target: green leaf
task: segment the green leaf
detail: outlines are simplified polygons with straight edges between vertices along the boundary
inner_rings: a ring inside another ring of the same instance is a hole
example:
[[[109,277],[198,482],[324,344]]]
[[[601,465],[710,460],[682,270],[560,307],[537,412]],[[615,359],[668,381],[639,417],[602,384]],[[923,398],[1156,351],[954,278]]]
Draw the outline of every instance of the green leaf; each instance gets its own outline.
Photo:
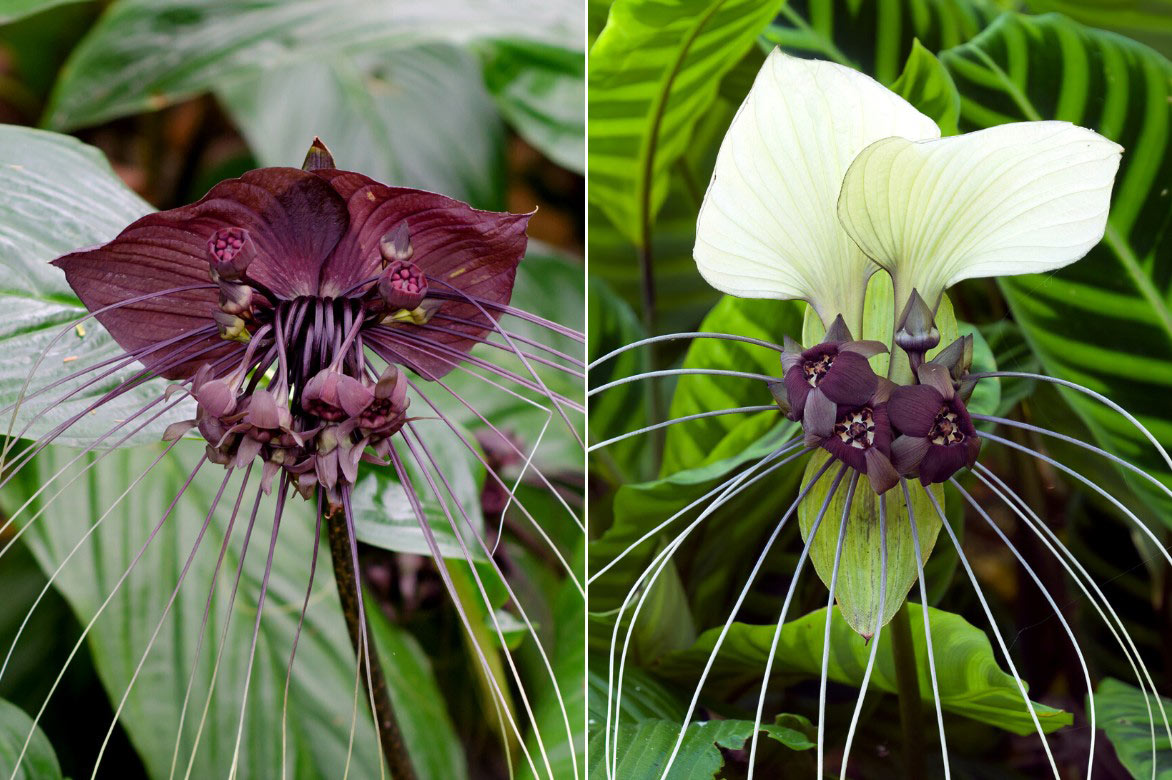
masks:
[[[136,564],[130,566],[184,483],[203,448],[182,442],[120,502],[115,501],[163,450],[158,445],[118,450],[96,463],[75,488],[49,504],[46,517],[28,527],[25,537],[46,573],[62,567],[54,582],[84,626],[91,622],[126,570],[131,571],[91,630],[86,643],[104,687],[116,707],[148,645],[225,474],[219,466],[204,466]],[[228,603],[257,482],[254,473],[217,579],[205,639],[198,660],[194,654],[215,565],[240,486],[239,476],[228,485],[169,613],[119,718],[152,777],[169,775],[187,682],[195,665],[194,685],[179,745],[180,773],[191,754],[226,619],[233,615],[192,775],[202,778],[229,774],[245,685],[248,655],[273,523],[274,503],[271,497],[261,503],[234,606]],[[331,774],[346,762],[355,664],[330,571],[328,547],[323,544],[313,592],[298,646],[288,705],[288,758],[291,777],[318,777]],[[280,766],[282,698],[291,647],[308,581],[315,526],[311,504],[295,497],[287,502],[275,550],[243,724],[239,770],[242,776],[265,776]],[[76,452],[51,446],[3,494],[6,508],[50,478]],[[351,770],[364,777],[377,776],[379,759],[371,719],[360,709]],[[66,562],[70,551],[96,523],[92,537]]]
[[[625,238],[641,247],[650,243],[649,228],[666,196],[671,168],[687,153],[695,126],[714,102],[722,75],[731,70],[783,4],[777,0],[763,3],[750,0],[687,0],[673,4],[651,0],[617,0],[611,7],[607,25],[591,49],[589,75],[590,200],[603,210]]]
[[[3,0],[0,4],[0,24],[7,24],[27,16],[39,13],[48,9],[67,4],[80,2],[83,0]]]
[[[492,100],[483,85],[476,58],[464,50],[449,45],[435,44],[356,54],[347,53],[295,62],[217,88],[220,101],[248,142],[259,163],[264,166],[299,166],[314,135],[321,136],[341,168],[358,171],[382,182],[440,192],[484,208],[502,208],[504,131]]]
[[[592,274],[588,278],[588,304],[590,308],[590,327],[587,334],[589,358],[593,361],[614,350],[642,339],[646,334],[641,322],[627,303],[616,295],[602,279]],[[641,381],[621,385],[591,398],[588,422],[592,443],[598,443],[647,425],[650,383]],[[610,445],[592,454],[593,459],[610,463],[618,474],[628,477],[645,473],[650,454],[646,436],[638,436]],[[598,365],[589,372],[590,386],[596,387],[621,377],[632,376],[647,370],[649,346],[627,351]]]
[[[746,720],[720,720],[703,723],[691,723],[670,771],[666,776],[668,780],[696,780],[715,777],[725,762],[720,748],[737,751],[744,748],[753,731],[753,722]],[[628,780],[657,780],[662,777],[664,767],[678,737],[680,725],[672,721],[648,719],[633,725],[620,725],[618,738],[620,747],[616,776]],[[807,750],[815,746],[808,736],[812,729],[807,719],[789,715],[781,724],[762,724],[760,731],[792,750]],[[590,775],[596,777],[606,775],[604,760],[605,735],[600,731],[591,740]]]
[[[413,765],[421,778],[461,780],[468,777],[468,767],[462,742],[457,734],[435,676],[435,672],[425,651],[409,632],[389,622],[378,608],[368,608],[372,638],[377,648],[391,701],[398,717],[404,743],[409,748]]]
[[[1098,727],[1106,734],[1120,761],[1135,778],[1172,779],[1172,746],[1156,703],[1149,697],[1145,706],[1144,691],[1115,679],[1108,678],[1101,681],[1094,695],[1094,707]],[[1172,713],[1172,699],[1162,698],[1165,713]],[[1153,729],[1154,733],[1156,767],[1153,767]],[[1090,708],[1092,700],[1088,696],[1086,707]]]
[[[96,124],[119,116],[156,109],[237,79],[340,52],[354,53],[366,48],[380,51],[432,42],[460,43],[499,37],[521,37],[574,48],[582,46],[581,8],[570,3],[546,3],[535,0],[489,0],[472,4],[458,0],[405,0],[389,3],[372,0],[261,0],[244,4],[222,0],[120,0],[110,6],[65,64],[44,119],[45,125],[61,130]]]
[[[62,776],[57,757],[48,739],[38,726],[34,726],[31,718],[20,708],[8,701],[0,700],[0,771],[14,780],[53,780]],[[32,734],[18,770],[16,764],[31,730]]]
[[[986,634],[955,614],[928,608],[942,708],[948,711],[1022,735],[1034,733],[1034,726],[1013,677],[1000,669]],[[705,691],[758,690],[776,626],[734,623],[712,668]],[[774,677],[820,677],[826,614],[825,607],[784,625],[771,671]],[[853,632],[836,609],[831,624],[829,678],[840,683],[859,686],[870,651],[867,641]],[[655,669],[657,674],[692,686],[709,655],[719,630],[706,631],[689,650],[664,658]],[[921,607],[909,602],[909,616],[916,653],[920,693],[930,708],[932,689],[928,670]],[[897,691],[890,632],[883,632],[870,683],[872,689],[891,693]],[[1073,722],[1070,713],[1035,703],[1038,718],[1047,734]]]
[[[897,486],[885,494],[887,533],[887,587],[884,601],[880,603],[880,590],[883,568],[879,515],[879,499],[865,477],[860,477],[852,501],[847,522],[835,595],[843,617],[852,630],[865,637],[873,636],[877,624],[886,625],[903,603],[917,579],[914,539],[908,519],[908,508],[901,488]],[[849,470],[831,499],[821,524],[810,546],[810,558],[820,578],[828,587],[831,580],[851,472]],[[942,523],[924,488],[916,480],[907,480],[923,561],[929,559]],[[799,506],[798,513],[803,539],[807,540],[840,466],[832,465]],[[802,483],[804,488],[831,455],[819,450],[808,461]],[[943,489],[938,485],[931,488],[939,502],[944,503]]]
[[[131,222],[152,210],[149,205],[123,185],[99,151],[67,136],[14,126],[0,126],[0,243],[5,247],[0,263],[5,271],[0,296],[5,315],[0,331],[0,348],[6,358],[0,366],[0,406],[15,403],[41,354],[48,348],[28,387],[32,392],[87,366],[123,353],[95,319],[83,323],[84,337],[69,324],[87,314],[60,271],[47,262],[76,248],[109,241]],[[127,419],[161,392],[161,383],[150,382],[103,406],[102,415],[84,414],[91,403],[138,372],[133,366],[113,373],[59,405],[52,402],[83,383],[74,379],[23,405],[14,433],[33,421],[27,437],[36,437],[79,412],[83,417],[56,441],[71,445],[88,444],[112,427],[111,421]],[[133,444],[156,439],[169,422],[192,416],[191,405],[184,403],[126,443]],[[110,445],[134,429],[131,423],[105,442]],[[7,431],[9,414],[3,414],[0,425]],[[49,346],[62,330],[67,331],[59,342]],[[44,410],[46,415],[33,422],[35,413]]]
[[[705,465],[736,454],[771,430],[780,427],[792,435],[796,425],[785,420],[778,409],[770,411],[724,415],[677,424],[667,429],[661,474],[665,475]],[[785,335],[799,338],[805,307],[803,302],[745,299],[725,295],[699,325],[698,331],[755,338],[780,345]],[[678,378],[669,413],[672,419],[703,412],[757,405],[771,405],[775,400],[760,381],[733,377],[702,375],[685,375]],[[736,341],[700,337],[691,341],[683,366],[740,371],[781,377],[780,352],[768,348]]]
[[[538,43],[502,41],[491,44],[484,68],[485,82],[503,116],[523,138],[559,165],[579,173],[585,173],[585,62],[582,52]]]
[[[350,500],[353,506],[356,537],[362,542],[391,551],[430,556],[431,551],[406,492],[391,469],[386,467],[363,469]],[[420,434],[427,436],[427,447],[443,469],[443,474],[472,525],[470,530],[433,470],[429,469],[446,502],[469,553],[474,561],[486,563],[487,557],[471,534],[475,533],[484,538],[484,523],[479,499],[486,473],[483,466],[452,431],[439,421],[421,420],[414,424]],[[398,450],[411,477],[412,488],[422,505],[435,541],[444,557],[464,560],[465,556],[439,501],[409,450],[399,442]],[[416,398],[411,406],[422,407],[423,403]],[[462,432],[466,439],[473,440],[468,432]]]
[[[891,90],[900,95],[923,113],[935,120],[943,135],[955,135],[958,131],[958,121],[960,110],[960,98],[950,74],[940,61],[916,39],[899,78],[890,85]]]
[[[764,37],[769,43],[780,45],[790,53],[833,61],[862,70],[889,87],[896,81],[918,42],[925,50],[936,51],[963,43],[979,32],[1000,10],[996,3],[985,0],[873,0],[866,2],[851,0],[810,0],[802,6],[788,4],[782,8],[778,22],[767,30]]]
[[[1121,2],[1098,0],[1027,0],[1025,5],[1032,13],[1059,12],[1082,24],[1123,34],[1154,48],[1166,57],[1172,57],[1172,4],[1165,0],[1128,0]]]
[[[1008,13],[968,44],[940,54],[962,94],[962,128],[971,129],[1020,120],[1059,119],[1089,127],[1125,146],[1104,241],[1082,260],[1053,274],[1008,278],[1000,282],[1018,324],[1047,374],[1094,388],[1135,414],[1162,442],[1172,442],[1172,413],[1167,404],[1152,404],[1152,399],[1166,396],[1172,384],[1172,277],[1161,270],[1170,248],[1172,157],[1169,128],[1172,117],[1172,63],[1147,47],[1114,34],[1086,28],[1060,16],[1028,17]],[[1142,435],[1117,414],[1082,394],[1062,391],[1101,446],[1172,485],[1172,474]],[[1148,483],[1125,471],[1127,481],[1166,522],[1172,517],[1172,504]]]

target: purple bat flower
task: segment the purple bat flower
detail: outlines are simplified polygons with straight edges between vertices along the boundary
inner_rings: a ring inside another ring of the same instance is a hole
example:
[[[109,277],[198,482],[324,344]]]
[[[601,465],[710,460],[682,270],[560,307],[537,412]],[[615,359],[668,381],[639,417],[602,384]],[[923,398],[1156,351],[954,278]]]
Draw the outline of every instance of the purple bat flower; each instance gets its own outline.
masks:
[[[878,387],[878,378],[867,361],[870,356],[888,351],[880,341],[854,341],[843,319],[840,315],[831,325],[822,342],[806,350],[787,336],[781,357],[785,397],[778,400],[788,404],[788,416],[795,421],[803,420],[812,397],[825,398],[835,405],[859,406],[868,402],[874,395]],[[774,387],[775,397],[781,388]]]
[[[357,455],[397,431],[386,419],[402,420],[406,406],[405,383],[397,395],[380,397],[380,411],[369,420],[357,420],[375,400],[376,375],[372,373],[366,349],[385,362],[405,366],[427,380],[445,376],[493,329],[511,294],[516,268],[525,251],[527,215],[484,212],[437,194],[383,185],[359,174],[322,166],[315,169],[265,168],[219,184],[196,204],[142,217],[103,247],[72,253],[54,261],[76,292],[122,347],[151,370],[169,379],[193,380],[200,411],[195,423],[207,440],[210,459],[243,467],[259,456],[271,477],[278,466],[303,483],[309,462],[329,491],[330,506],[341,507],[337,484],[352,484]],[[263,388],[260,377],[275,366],[275,372]]]
[[[881,494],[898,484],[898,474],[891,462],[892,429],[888,417],[888,399],[895,386],[888,379],[876,377],[876,390],[862,404],[834,404],[821,393],[810,393],[803,420],[804,437],[807,446],[820,446],[840,461],[859,472],[867,475],[875,492]]]
[[[898,387],[893,391],[888,406],[891,422],[900,434],[892,444],[892,456],[895,467],[902,474],[918,473],[921,484],[943,483],[963,467],[973,467],[980,450],[980,440],[963,402],[957,393],[947,368],[941,364],[927,363],[920,366],[917,372],[920,384]]]

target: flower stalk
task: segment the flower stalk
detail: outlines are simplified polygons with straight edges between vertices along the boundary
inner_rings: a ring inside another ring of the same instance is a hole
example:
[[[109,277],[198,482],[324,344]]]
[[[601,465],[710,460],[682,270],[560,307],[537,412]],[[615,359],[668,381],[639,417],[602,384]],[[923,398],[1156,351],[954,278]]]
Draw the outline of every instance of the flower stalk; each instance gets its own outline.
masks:
[[[344,512],[338,507],[336,512],[327,508],[327,532],[337,590],[361,677],[368,695],[373,701],[377,719],[376,730],[393,780],[413,780],[417,777],[411,762],[377,654],[373,652],[367,657],[366,648],[374,644],[370,624],[358,598],[358,589],[361,585],[359,574],[353,563],[352,548]]]
[[[906,777],[910,780],[921,780],[926,776],[924,770],[924,744],[922,728],[921,705],[915,648],[912,637],[906,599],[890,622],[899,703],[902,744]]]

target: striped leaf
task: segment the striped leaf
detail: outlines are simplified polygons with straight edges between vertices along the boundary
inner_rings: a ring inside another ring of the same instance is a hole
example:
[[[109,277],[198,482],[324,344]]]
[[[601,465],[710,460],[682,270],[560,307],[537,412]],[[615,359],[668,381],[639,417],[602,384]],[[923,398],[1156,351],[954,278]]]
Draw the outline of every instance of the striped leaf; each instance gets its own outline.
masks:
[[[1083,24],[1121,33],[1153,47],[1165,56],[1172,57],[1172,2],[1168,0],[1069,0],[1026,0],[1025,5],[1033,13],[1060,12]]]
[[[998,8],[987,0],[868,0],[795,0],[782,9],[778,23],[770,27],[764,38],[795,55],[830,60],[862,70],[886,85],[891,85],[900,75],[917,39],[929,52],[952,47],[968,41],[997,15]]]
[[[651,224],[668,191],[671,168],[688,150],[694,128],[716,98],[722,76],[732,69],[782,5],[778,0],[763,3],[756,0],[617,0],[611,8],[607,25],[591,49],[589,73],[589,168],[591,201],[601,207],[625,238],[639,246],[648,246]]]
[[[1002,287],[1025,337],[1049,375],[1077,382],[1104,393],[1136,415],[1161,441],[1172,444],[1172,408],[1165,402],[1153,404],[1153,399],[1167,399],[1172,391],[1172,246],[1172,149],[1169,145],[1169,124],[1172,117],[1172,63],[1156,52],[1119,35],[1087,28],[1058,15],[1027,17],[1013,14],[1002,17],[973,41],[941,54],[962,95],[961,124],[963,131],[1020,120],[1061,119],[1091,128],[1125,146],[1105,238],[1085,259],[1053,275],[1003,279]],[[1172,485],[1172,475],[1142,435],[1117,414],[1073,390],[1065,396],[1101,445]],[[1172,525],[1172,505],[1146,482],[1124,472],[1131,484]]]

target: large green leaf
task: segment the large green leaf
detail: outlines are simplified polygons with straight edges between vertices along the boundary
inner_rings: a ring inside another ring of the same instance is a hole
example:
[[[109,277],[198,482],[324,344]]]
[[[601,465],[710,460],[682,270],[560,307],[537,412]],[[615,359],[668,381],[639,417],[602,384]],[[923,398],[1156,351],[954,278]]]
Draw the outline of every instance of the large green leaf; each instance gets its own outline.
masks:
[[[1026,0],[1025,5],[1033,13],[1060,12],[1083,24],[1120,33],[1151,46],[1167,57],[1172,57],[1172,4],[1165,0]]]
[[[690,724],[675,760],[666,776],[667,780],[698,780],[715,778],[725,763],[721,748],[735,751],[743,749],[753,732],[753,722],[746,720],[715,720]],[[679,733],[680,724],[667,720],[648,719],[635,724],[621,724],[618,736],[620,747],[616,776],[628,780],[660,780]],[[761,731],[792,750],[807,750],[815,746],[810,737],[809,722],[791,715],[780,723],[762,724]],[[592,777],[604,776],[606,771],[604,763],[605,735],[600,731],[591,739],[590,772]]]
[[[14,780],[54,780],[62,777],[58,761],[51,744],[39,727],[34,727],[31,718],[17,706],[7,701],[0,700],[0,771]],[[33,734],[19,768],[15,764],[23,749],[31,729]]]
[[[0,126],[0,240],[4,277],[0,287],[5,316],[0,328],[0,343],[5,359],[0,367],[0,407],[15,402],[43,351],[48,349],[28,388],[33,391],[87,366],[121,354],[121,350],[94,319],[84,323],[82,331],[72,330],[50,348],[51,341],[86,311],[58,271],[47,262],[76,248],[108,241],[130,222],[151,211],[151,207],[122,184],[99,151],[67,136],[12,126]],[[129,367],[101,380],[61,404],[51,403],[82,383],[72,380],[22,406],[16,432],[39,411],[47,410],[26,435],[36,437],[71,416],[83,412],[92,402],[137,372]],[[149,383],[103,406],[102,415],[85,414],[58,442],[69,444],[88,444],[112,427],[111,421],[127,419],[162,389],[158,383]],[[169,421],[192,415],[187,404],[181,404],[177,411],[151,425],[128,444],[157,438]],[[133,423],[105,442],[109,445],[134,429]],[[9,414],[0,423],[7,431]]]
[[[987,0],[871,0],[865,3],[854,0],[807,0],[788,4],[781,9],[778,22],[766,31],[764,39],[794,54],[833,61],[862,70],[890,87],[901,74],[917,40],[927,51],[936,51],[963,43],[979,32],[1000,11],[996,4]]]
[[[1013,677],[1000,669],[986,634],[955,614],[929,608],[932,641],[942,707],[947,711],[1020,734],[1033,733],[1034,727]],[[728,634],[710,674],[706,691],[758,690],[776,627],[735,623]],[[774,677],[820,677],[826,614],[825,607],[784,625],[771,670]],[[853,632],[836,609],[831,621],[829,679],[851,685],[860,685],[870,651],[869,642]],[[666,657],[655,669],[661,675],[691,686],[708,658],[718,632],[714,629],[702,635],[691,649]],[[897,690],[890,631],[882,633],[870,683],[871,689],[892,693]],[[932,695],[920,605],[908,604],[921,695],[930,703]],[[1047,733],[1072,722],[1071,714],[1044,705],[1034,704],[1040,722]]]
[[[374,0],[262,0],[244,4],[230,0],[120,0],[111,6],[74,52],[62,72],[44,119],[46,126],[62,129],[94,124],[131,113],[155,109],[242,77],[341,51],[355,52],[363,48],[384,50],[435,41],[460,42],[496,37],[525,38],[576,48],[583,44],[581,4],[532,0],[487,0],[471,4],[461,0],[403,0],[391,3]]]
[[[795,425],[784,420],[777,408],[770,411],[722,415],[670,426],[666,437],[662,471],[664,475],[705,465],[736,454],[780,424],[792,434]],[[744,299],[725,295],[699,325],[698,331],[755,338],[780,345],[785,335],[799,339],[806,305],[802,302]],[[679,377],[672,399],[669,418],[738,407],[773,404],[773,397],[761,382],[737,377],[692,375]],[[743,342],[711,338],[698,338],[691,343],[683,363],[687,367],[742,371],[781,377],[780,353],[773,349]]]
[[[454,46],[437,44],[355,54],[347,53],[295,62],[218,88],[219,99],[248,141],[259,163],[266,166],[298,166],[313,136],[321,136],[342,168],[361,172],[383,182],[440,192],[484,208],[502,208],[503,128],[481,78],[479,63],[473,55]]]
[[[579,173],[585,173],[585,59],[581,51],[534,43],[501,40],[490,47],[485,65],[485,82],[505,118],[522,136],[556,163]]]
[[[235,477],[222,498],[171,610],[127,700],[120,720],[152,777],[169,776],[186,686],[194,664],[194,688],[178,748],[181,769],[192,751],[225,620],[233,616],[192,776],[226,776],[231,765],[247,670],[248,654],[273,523],[273,499],[263,502],[249,546],[234,607],[228,602],[257,481],[254,474],[216,583],[204,645],[197,660],[194,651],[215,565],[240,483]],[[50,504],[45,516],[29,527],[25,536],[46,573],[54,571],[107,507],[111,512],[62,569],[54,584],[69,602],[83,626],[91,622],[184,483],[202,448],[181,443],[119,504],[114,501],[162,450],[157,446],[113,451],[82,478],[81,485]],[[288,754],[291,776],[315,777],[331,774],[346,761],[355,667],[330,571],[329,554],[324,544],[297,652],[288,708]],[[205,465],[92,629],[87,644],[105,689],[116,706],[148,644],[225,474],[220,467]],[[276,546],[243,725],[240,766],[242,776],[266,776],[280,765],[282,697],[288,660],[309,574],[314,524],[311,505],[296,497],[287,504]],[[74,452],[50,447],[5,495],[6,508],[47,478]],[[360,710],[352,770],[363,776],[378,776],[378,757],[370,717]],[[418,732],[440,734],[420,722],[412,726]],[[428,751],[433,746],[425,740],[414,749]],[[416,717],[409,708],[402,717]]]
[[[667,195],[671,169],[688,151],[694,128],[715,100],[722,76],[734,67],[782,4],[777,0],[763,3],[750,0],[688,0],[679,3],[660,0],[618,0],[611,6],[607,26],[591,48],[589,74],[589,168],[591,201],[601,208],[626,239],[641,247],[650,244],[650,225]]]
[[[60,5],[81,2],[81,0],[3,0],[0,4],[0,24],[6,24],[30,15],[38,13]]]
[[[962,95],[962,129],[969,129],[1020,120],[1059,119],[1090,127],[1122,144],[1125,148],[1104,241],[1082,260],[1054,274],[1005,279],[1001,283],[1016,319],[1047,374],[1093,387],[1132,412],[1163,442],[1172,444],[1172,408],[1156,402],[1172,389],[1172,285],[1167,260],[1172,247],[1172,202],[1167,185],[1172,179],[1172,147],[1168,128],[1172,114],[1172,63],[1152,50],[1118,35],[1083,27],[1061,16],[1026,17],[1009,13],[968,44],[941,54]],[[1165,484],[1172,485],[1172,474],[1140,433],[1114,412],[1081,394],[1064,390],[1064,395],[1103,447],[1158,476]],[[1148,484],[1125,472],[1128,480],[1165,520],[1172,519],[1172,505]]]
[[[1110,677],[1101,681],[1094,695],[1094,706],[1098,727],[1105,732],[1121,763],[1137,778],[1157,778],[1161,780],[1172,778],[1172,746],[1156,703],[1149,697],[1146,706],[1143,691]],[[1172,699],[1162,698],[1165,713],[1172,713]],[[1153,728],[1155,732],[1155,765],[1153,768]],[[1090,707],[1090,697],[1086,706]]]

